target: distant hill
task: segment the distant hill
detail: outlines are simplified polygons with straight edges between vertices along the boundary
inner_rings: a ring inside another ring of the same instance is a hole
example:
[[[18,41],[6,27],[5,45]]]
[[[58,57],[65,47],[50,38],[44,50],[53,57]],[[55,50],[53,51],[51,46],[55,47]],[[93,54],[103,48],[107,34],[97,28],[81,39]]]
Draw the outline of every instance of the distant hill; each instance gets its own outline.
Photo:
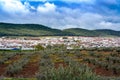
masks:
[[[83,36],[90,36],[94,37],[99,36],[107,37],[112,36],[120,37],[120,31],[117,31],[106,29],[92,30],[83,29],[79,28],[69,28],[71,29],[66,29],[62,31],[69,33],[73,33],[74,35]]]
[[[116,36],[120,37],[120,31],[109,30],[105,29],[101,30],[103,29],[99,30],[90,30],[78,28],[73,28],[61,30],[57,29],[50,28],[46,26],[42,25],[34,24],[18,24],[4,23],[0,23],[0,36]]]
[[[120,31],[116,31],[107,29],[102,29],[98,30],[94,30],[98,33],[99,33],[100,36],[116,36],[120,37]]]
[[[69,28],[71,29],[67,29],[63,30],[64,32],[71,33],[74,35],[81,36],[99,36],[99,35],[96,31],[86,30],[88,29],[75,28]]]
[[[0,36],[61,36],[69,34],[70,33],[67,33],[57,29],[53,29],[43,25],[33,24],[16,24],[4,23],[0,23]]]

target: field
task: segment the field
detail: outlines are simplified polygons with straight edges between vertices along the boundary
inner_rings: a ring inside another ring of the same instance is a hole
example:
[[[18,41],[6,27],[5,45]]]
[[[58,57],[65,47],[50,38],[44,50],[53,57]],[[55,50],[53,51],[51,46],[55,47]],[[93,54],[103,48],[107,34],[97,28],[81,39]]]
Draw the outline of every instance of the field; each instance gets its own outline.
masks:
[[[1,51],[0,54],[0,79],[7,80],[30,80],[120,80],[120,48],[116,48],[96,49],[91,49],[73,50],[65,50],[67,49],[63,46],[57,46],[59,45],[51,47],[50,46],[44,49],[32,51]]]

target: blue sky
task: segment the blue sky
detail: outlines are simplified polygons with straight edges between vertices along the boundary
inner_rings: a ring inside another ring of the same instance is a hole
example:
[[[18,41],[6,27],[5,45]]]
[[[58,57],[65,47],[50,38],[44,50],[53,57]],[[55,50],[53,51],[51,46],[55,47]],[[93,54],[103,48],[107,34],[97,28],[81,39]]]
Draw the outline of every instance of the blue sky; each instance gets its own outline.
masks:
[[[69,28],[76,28],[95,29],[107,29],[120,30],[120,0],[0,0],[0,22],[15,23],[28,23],[41,24],[54,28],[62,29]]]

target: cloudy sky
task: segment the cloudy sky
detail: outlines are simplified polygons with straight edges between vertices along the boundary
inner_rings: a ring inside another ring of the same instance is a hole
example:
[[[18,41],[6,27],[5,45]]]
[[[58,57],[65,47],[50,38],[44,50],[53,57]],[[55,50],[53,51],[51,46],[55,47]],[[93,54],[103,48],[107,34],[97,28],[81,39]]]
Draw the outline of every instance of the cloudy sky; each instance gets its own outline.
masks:
[[[15,23],[28,23],[41,24],[54,28],[62,29],[69,28],[76,28],[95,29],[107,29],[120,30],[120,0],[0,0],[0,22]]]

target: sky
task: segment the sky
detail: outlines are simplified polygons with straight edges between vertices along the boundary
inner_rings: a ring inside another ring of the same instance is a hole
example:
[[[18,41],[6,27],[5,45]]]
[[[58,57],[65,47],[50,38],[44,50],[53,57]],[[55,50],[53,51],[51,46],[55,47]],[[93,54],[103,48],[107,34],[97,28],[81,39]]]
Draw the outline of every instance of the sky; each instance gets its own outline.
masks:
[[[81,28],[93,30],[94,29],[110,29],[120,31],[120,0],[0,0],[0,22],[10,23],[25,24],[40,24],[53,28],[59,29],[74,28]]]

